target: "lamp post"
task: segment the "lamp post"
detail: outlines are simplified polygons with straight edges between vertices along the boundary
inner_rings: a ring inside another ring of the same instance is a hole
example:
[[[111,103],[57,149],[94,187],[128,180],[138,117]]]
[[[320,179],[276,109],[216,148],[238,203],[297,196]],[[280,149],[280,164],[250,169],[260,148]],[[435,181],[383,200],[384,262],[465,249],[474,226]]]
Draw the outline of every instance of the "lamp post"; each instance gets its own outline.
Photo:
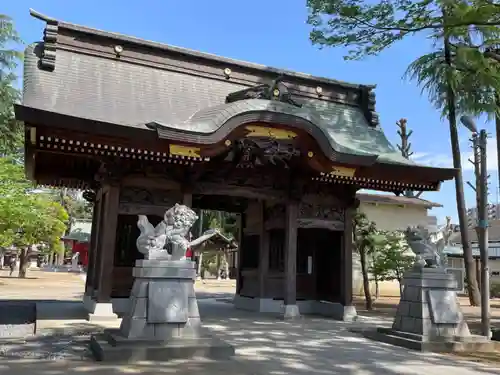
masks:
[[[473,119],[467,116],[462,116],[461,121],[466,128],[471,131],[472,135],[473,149],[474,158],[473,163],[475,168],[476,180],[476,185],[475,189],[478,207],[477,208],[478,215],[476,228],[478,239],[480,253],[481,269],[481,315],[482,335],[490,338],[491,334],[490,323],[490,293],[489,270],[488,231],[488,202],[487,198],[488,192],[487,153],[486,149],[487,143],[487,132],[483,128],[479,133]]]

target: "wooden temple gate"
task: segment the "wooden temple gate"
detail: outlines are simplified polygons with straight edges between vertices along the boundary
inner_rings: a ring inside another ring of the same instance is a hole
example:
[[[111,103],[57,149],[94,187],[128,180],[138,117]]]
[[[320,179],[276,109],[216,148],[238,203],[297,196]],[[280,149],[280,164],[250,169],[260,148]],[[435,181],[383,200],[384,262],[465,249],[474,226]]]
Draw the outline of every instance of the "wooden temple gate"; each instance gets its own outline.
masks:
[[[35,13],[35,17],[47,22],[43,41],[26,50],[23,103],[16,106],[16,116],[26,126],[26,169],[28,177],[41,185],[84,189],[84,197],[95,204],[85,297],[93,315],[112,314],[111,307],[118,313],[124,311],[132,283],[132,267],[141,254],[136,250],[135,242],[139,234],[136,224],[138,214],[146,214],[154,225],[160,221],[166,209],[178,202],[196,208],[240,213],[241,220],[241,239],[238,260],[236,307],[261,311],[280,311],[284,306],[298,306],[302,312],[326,314],[342,319],[352,316],[352,218],[357,206],[356,191],[364,188],[399,193],[409,189],[425,191],[438,190],[440,182],[454,177],[455,170],[419,166],[401,157],[387,140],[378,122],[372,86],[357,85],[291,72],[286,72],[70,24]]]

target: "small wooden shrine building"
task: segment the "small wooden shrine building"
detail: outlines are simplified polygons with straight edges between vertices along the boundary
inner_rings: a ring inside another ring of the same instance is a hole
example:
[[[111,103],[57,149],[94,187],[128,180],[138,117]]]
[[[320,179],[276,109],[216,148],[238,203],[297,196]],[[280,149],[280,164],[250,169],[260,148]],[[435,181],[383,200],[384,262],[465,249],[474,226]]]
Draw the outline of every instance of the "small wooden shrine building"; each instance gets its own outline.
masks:
[[[375,109],[374,86],[351,84],[234,60],[59,21],[32,11],[32,15],[46,23],[43,41],[30,46],[25,53],[23,100],[15,109],[17,119],[24,122],[26,130],[26,174],[39,185],[84,189],[86,198],[94,203],[94,211],[85,298],[89,310],[97,316],[111,313],[112,302],[115,312],[123,311],[132,285],[132,267],[141,254],[136,251],[137,214],[146,214],[155,225],[167,209],[178,201],[196,208],[221,210],[240,213],[242,230],[238,259],[236,307],[261,311],[282,311],[283,305],[297,307],[304,313],[326,314],[342,319],[352,316],[352,217],[357,207],[356,191],[363,188],[399,193],[407,190],[436,191],[442,181],[454,178],[455,170],[420,166],[403,158],[384,136]]]

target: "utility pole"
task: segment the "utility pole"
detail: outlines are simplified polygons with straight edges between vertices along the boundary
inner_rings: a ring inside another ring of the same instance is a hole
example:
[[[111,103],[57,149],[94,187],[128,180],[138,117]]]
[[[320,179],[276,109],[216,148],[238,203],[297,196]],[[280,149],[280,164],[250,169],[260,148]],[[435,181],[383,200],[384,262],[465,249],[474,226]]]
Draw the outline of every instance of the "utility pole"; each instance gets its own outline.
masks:
[[[487,160],[487,154],[486,150],[487,142],[487,134],[485,129],[480,131],[477,147],[479,151],[480,161],[479,159],[480,169],[479,200],[480,204],[478,210],[478,238],[480,251],[481,271],[481,298],[482,296],[481,311],[482,334],[489,338],[491,333],[490,324],[490,284],[489,280],[488,227],[488,183]]]
[[[476,193],[477,207],[477,224],[476,228],[480,253],[481,271],[481,326],[482,335],[489,339],[491,335],[490,318],[490,288],[488,234],[488,179],[489,177],[487,169],[487,140],[488,136],[486,130],[482,130],[478,133],[475,123],[471,118],[464,116],[461,119],[462,123],[472,132],[472,139],[474,160],[473,161],[476,180],[476,185],[474,189]]]

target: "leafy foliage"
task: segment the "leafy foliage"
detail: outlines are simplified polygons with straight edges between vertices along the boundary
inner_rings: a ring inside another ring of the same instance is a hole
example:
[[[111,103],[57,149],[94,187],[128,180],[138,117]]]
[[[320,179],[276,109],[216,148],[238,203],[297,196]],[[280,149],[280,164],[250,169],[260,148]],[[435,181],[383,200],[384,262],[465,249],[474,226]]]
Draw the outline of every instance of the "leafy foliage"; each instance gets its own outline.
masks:
[[[235,239],[238,243],[239,239],[239,223],[237,214],[219,211],[203,210],[203,214],[200,214],[203,220],[200,220],[198,225],[202,224],[202,232],[203,232],[209,229],[218,229],[221,233],[227,237]],[[219,253],[204,251],[202,259],[202,268],[213,274],[217,275],[221,268],[228,268],[226,253]],[[198,234],[200,230],[199,227],[194,229],[193,233]]]
[[[372,258],[372,262],[370,270],[371,273],[376,276],[379,281],[387,281],[398,280],[401,289],[401,283],[404,273],[412,267],[415,258],[401,232],[389,232],[379,234],[384,237],[378,244],[376,252]]]
[[[364,213],[359,212],[354,216],[353,227],[353,234],[355,251],[368,253],[373,251],[376,241],[377,231],[375,222],[370,221]]]
[[[433,52],[419,58],[408,67],[406,76],[416,80],[429,95],[430,100],[449,119],[450,139],[454,166],[457,170],[456,183],[456,195],[467,276],[471,281],[468,288],[471,305],[479,305],[479,295],[477,285],[473,276],[475,272],[467,229],[460,149],[457,127],[457,113],[477,114],[488,113],[491,117],[498,112],[496,94],[500,93],[500,77],[497,66],[500,62],[499,44],[500,4],[491,0],[377,0],[373,1],[353,0],[308,0],[309,15],[308,22],[313,27],[310,36],[312,42],[320,46],[348,47],[347,60],[358,59],[371,55],[376,55],[406,37],[419,33],[431,38],[435,48]],[[500,154],[500,138],[497,145]]]
[[[14,71],[18,64],[22,55],[21,53],[11,48],[12,45],[19,44],[21,41],[14,27],[13,21],[6,15],[0,14],[0,135],[0,155],[10,154],[18,151],[22,143],[23,134],[21,124],[15,120],[13,109],[13,104],[17,102],[20,98],[19,92],[15,87],[15,83],[17,79]]]
[[[70,231],[76,219],[85,219],[92,220],[93,205],[82,198],[79,191],[74,189],[60,188],[62,189],[53,189],[48,192],[51,196],[53,200],[59,203],[66,211],[68,213],[69,219],[68,231]]]
[[[5,248],[13,246],[22,252],[21,260],[25,262],[31,248],[35,245],[44,245],[51,249],[58,249],[65,231],[68,215],[65,209],[48,195],[44,194],[29,194],[30,183],[23,178],[23,167],[6,157],[0,159],[0,246]],[[24,264],[21,264],[20,276],[24,276],[25,272]]]
[[[436,49],[432,52],[416,59],[408,68],[405,76],[416,81],[428,95],[431,102],[446,116],[449,109],[447,102],[447,91],[450,87],[456,95],[457,112],[478,115],[485,113],[492,115],[497,111],[495,92],[500,90],[500,56],[495,57],[491,50],[498,46],[500,39],[500,5],[490,1],[480,0],[471,1],[431,0],[410,1],[404,0],[367,2],[362,0],[308,0],[309,22],[313,28],[310,35],[312,42],[320,46],[347,47],[349,52],[345,59],[360,59],[366,56],[377,54],[406,37],[422,32],[433,41]],[[450,42],[451,65],[446,62],[443,43],[445,35]]]
[[[415,1],[407,0],[379,1],[371,2],[360,0],[307,0],[309,12],[308,22],[313,28],[309,37],[313,43],[321,46],[348,47],[349,52],[345,59],[359,59],[368,55],[376,55],[404,38],[420,32],[431,34],[444,34],[443,7],[447,9],[448,15],[446,25],[449,30],[458,29],[464,30],[471,26],[478,28],[486,28],[500,24],[500,16],[497,5],[490,1],[481,0],[477,1],[451,0],[425,0]]]
[[[359,254],[360,258],[363,281],[363,288],[365,296],[366,309],[371,311],[373,303],[371,295],[369,280],[369,263],[370,255],[372,255],[376,248],[375,246],[378,240],[377,235],[377,231],[375,223],[369,220],[363,212],[357,212],[353,219],[353,240],[354,250]]]

